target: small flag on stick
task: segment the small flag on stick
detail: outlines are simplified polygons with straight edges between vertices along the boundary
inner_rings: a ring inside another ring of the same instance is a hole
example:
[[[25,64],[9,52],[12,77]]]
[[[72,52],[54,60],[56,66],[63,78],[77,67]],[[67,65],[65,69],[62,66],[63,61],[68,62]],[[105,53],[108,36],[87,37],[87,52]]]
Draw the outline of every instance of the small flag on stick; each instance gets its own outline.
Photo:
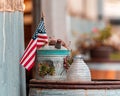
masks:
[[[43,17],[42,16],[40,23],[37,28],[33,36],[32,37],[32,38],[27,47],[25,50],[25,51],[20,61],[20,64],[26,68],[28,70],[29,70],[34,66],[35,62],[36,52],[38,48],[40,48],[45,45],[48,41],[48,37],[45,30],[44,21]]]

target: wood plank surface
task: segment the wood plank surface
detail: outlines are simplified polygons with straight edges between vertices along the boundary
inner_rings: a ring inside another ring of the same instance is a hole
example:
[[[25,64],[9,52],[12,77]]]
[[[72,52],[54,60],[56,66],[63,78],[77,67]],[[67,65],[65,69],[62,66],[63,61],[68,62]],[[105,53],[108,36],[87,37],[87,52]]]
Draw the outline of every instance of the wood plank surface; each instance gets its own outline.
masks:
[[[118,80],[111,80],[101,81],[103,80],[99,81],[101,80],[97,81],[85,82],[75,82],[61,81],[58,82],[57,80],[57,82],[53,81],[43,81],[37,80],[33,79],[35,80],[31,80],[29,86],[30,88],[34,88],[49,89],[120,89],[120,81]]]

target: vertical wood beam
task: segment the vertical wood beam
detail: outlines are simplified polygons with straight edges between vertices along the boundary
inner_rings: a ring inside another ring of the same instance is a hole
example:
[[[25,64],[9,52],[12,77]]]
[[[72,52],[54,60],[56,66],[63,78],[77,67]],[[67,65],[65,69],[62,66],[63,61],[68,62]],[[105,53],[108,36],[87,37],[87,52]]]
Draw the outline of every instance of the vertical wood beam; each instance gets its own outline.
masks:
[[[34,33],[35,30],[40,20],[41,14],[41,0],[32,0],[32,7],[33,5],[32,12],[33,21],[32,26],[32,32]]]

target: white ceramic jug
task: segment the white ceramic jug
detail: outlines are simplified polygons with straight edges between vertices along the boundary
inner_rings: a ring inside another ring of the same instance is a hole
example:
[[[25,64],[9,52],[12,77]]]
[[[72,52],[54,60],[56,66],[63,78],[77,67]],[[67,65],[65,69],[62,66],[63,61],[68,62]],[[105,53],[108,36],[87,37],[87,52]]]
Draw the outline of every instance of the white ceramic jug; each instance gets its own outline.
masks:
[[[68,68],[67,77],[67,81],[79,82],[82,81],[91,81],[91,76],[90,71],[88,67],[84,61],[83,60],[81,55],[76,55],[73,60],[73,62],[69,69]]]

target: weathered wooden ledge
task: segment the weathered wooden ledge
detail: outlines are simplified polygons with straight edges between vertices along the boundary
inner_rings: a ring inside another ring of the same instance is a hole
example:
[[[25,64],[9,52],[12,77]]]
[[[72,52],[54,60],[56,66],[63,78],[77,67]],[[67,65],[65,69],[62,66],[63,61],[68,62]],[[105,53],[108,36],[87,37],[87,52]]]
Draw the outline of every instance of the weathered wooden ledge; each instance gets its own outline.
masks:
[[[57,82],[59,81],[56,82],[52,81],[42,81],[33,79],[31,80],[30,81],[29,87],[31,88],[35,88],[48,89],[120,89],[120,80],[93,80],[90,82],[73,82],[61,81]]]

